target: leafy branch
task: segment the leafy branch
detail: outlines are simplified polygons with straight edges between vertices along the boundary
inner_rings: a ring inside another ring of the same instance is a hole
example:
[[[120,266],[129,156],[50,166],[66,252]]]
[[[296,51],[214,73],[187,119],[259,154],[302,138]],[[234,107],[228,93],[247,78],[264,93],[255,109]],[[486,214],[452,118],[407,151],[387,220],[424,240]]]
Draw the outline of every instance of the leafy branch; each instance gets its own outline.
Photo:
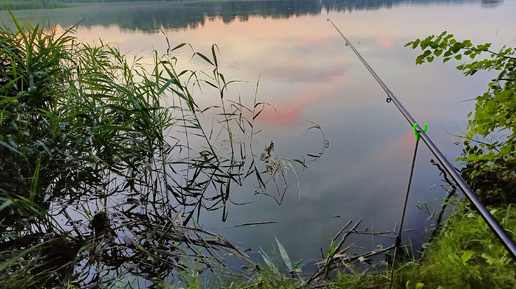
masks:
[[[481,196],[484,201],[490,203],[497,202],[516,201],[516,189],[513,184],[516,180],[516,75],[516,48],[503,47],[497,52],[490,50],[492,43],[475,45],[469,40],[459,41],[445,31],[438,36],[432,35],[422,40],[417,39],[406,44],[414,49],[420,48],[422,52],[416,59],[416,65],[434,61],[438,56],[445,63],[451,60],[464,61],[456,67],[466,76],[473,76],[479,71],[493,71],[499,73],[489,84],[485,93],[476,97],[475,111],[469,114],[468,130],[463,154],[465,155],[457,160],[465,162],[466,166],[462,171],[463,177],[469,180],[470,184]],[[483,141],[472,144],[471,140],[480,137]]]

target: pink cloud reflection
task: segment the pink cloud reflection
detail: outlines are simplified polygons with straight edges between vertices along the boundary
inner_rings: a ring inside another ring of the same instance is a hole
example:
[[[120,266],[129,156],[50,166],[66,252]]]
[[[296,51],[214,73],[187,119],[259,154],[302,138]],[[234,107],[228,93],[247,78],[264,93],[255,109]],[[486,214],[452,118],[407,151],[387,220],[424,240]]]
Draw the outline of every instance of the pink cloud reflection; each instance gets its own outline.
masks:
[[[335,39],[333,38],[322,37],[316,36],[312,36],[308,37],[302,37],[298,40],[298,44],[305,47],[309,47],[314,46],[319,48],[322,47],[329,49],[334,49],[336,46]]]
[[[392,38],[385,37],[381,36],[380,36],[376,38],[376,40],[377,44],[381,46],[383,48],[387,48],[387,49],[395,47],[394,46],[394,42]]]
[[[288,125],[299,122],[301,119],[302,111],[311,104],[336,96],[335,92],[339,90],[346,81],[345,77],[341,76],[339,77],[335,77],[324,83],[312,84],[309,89],[303,91],[293,96],[287,96],[282,99],[279,104],[272,103],[273,107],[266,107],[257,119],[260,122],[275,125]]]
[[[302,108],[302,104],[297,104],[293,106],[285,109],[275,109],[271,107],[266,107],[262,112],[258,118],[258,120],[268,124],[279,125],[287,125],[298,122],[300,118],[300,113]]]

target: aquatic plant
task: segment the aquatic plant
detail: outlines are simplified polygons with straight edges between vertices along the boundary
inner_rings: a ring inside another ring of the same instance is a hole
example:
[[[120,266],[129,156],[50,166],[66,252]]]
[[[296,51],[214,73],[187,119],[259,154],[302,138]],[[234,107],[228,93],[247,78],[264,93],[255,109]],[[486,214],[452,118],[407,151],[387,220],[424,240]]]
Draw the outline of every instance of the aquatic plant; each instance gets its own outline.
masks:
[[[226,219],[232,192],[250,176],[256,178],[256,191],[267,195],[268,181],[277,182],[278,172],[290,167],[282,167],[272,172],[253,153],[254,122],[265,105],[254,100],[249,108],[239,100],[227,99],[226,92],[233,81],[227,81],[219,68],[218,47],[213,45],[209,56],[195,51],[187,43],[168,48],[164,55],[153,52],[153,63],[148,65],[139,57],[129,59],[116,48],[104,43],[94,46],[79,42],[73,35],[74,26],[64,32],[19,24],[13,15],[14,31],[6,27],[0,28],[0,180],[0,260],[0,282],[8,288],[109,287],[124,281],[158,285],[170,276],[194,267],[199,272],[222,262],[220,256],[225,252],[245,257],[222,236],[204,230],[196,223],[201,212],[220,210],[222,220]],[[173,55],[180,49],[190,49],[193,58],[204,62],[212,68],[206,71],[176,70],[178,59]],[[204,107],[196,103],[195,93],[213,90],[220,99],[219,105]]]

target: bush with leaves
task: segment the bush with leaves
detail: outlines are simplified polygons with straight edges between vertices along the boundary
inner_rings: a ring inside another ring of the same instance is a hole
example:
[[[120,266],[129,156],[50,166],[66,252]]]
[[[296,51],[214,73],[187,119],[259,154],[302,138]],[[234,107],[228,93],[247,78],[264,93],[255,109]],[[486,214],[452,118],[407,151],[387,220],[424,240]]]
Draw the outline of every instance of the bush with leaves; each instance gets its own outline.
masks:
[[[464,61],[471,60],[457,66],[458,70],[463,71],[464,75],[471,76],[480,70],[495,71],[499,74],[489,83],[486,92],[476,98],[475,110],[467,116],[470,117],[465,143],[464,156],[457,159],[466,163],[462,171],[462,175],[479,195],[482,201],[487,204],[492,204],[516,201],[516,137],[516,48],[503,47],[497,52],[491,51],[491,43],[474,45],[469,40],[457,41],[452,34],[444,32],[438,36],[430,36],[422,40],[418,39],[406,44],[414,49],[419,48],[424,52],[416,58],[416,64],[431,62],[437,57],[442,57],[444,63],[450,60]]]

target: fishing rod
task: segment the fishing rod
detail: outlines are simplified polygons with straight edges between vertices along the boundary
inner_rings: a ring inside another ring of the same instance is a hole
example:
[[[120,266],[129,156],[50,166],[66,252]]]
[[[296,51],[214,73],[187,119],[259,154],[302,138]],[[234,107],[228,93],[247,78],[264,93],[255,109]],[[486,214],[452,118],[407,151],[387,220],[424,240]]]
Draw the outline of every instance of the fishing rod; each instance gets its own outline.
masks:
[[[458,186],[464,193],[469,200],[501,242],[512,256],[513,259],[516,259],[516,246],[514,242],[486,208],[475,195],[457,171],[447,160],[432,141],[419,126],[414,119],[390,90],[356,49],[333,22],[329,18],[326,20],[330,22],[346,42],[346,46],[349,46],[375,79],[382,88],[387,94],[387,103],[393,102],[398,109],[409,123],[420,136],[426,145],[453,179]]]

